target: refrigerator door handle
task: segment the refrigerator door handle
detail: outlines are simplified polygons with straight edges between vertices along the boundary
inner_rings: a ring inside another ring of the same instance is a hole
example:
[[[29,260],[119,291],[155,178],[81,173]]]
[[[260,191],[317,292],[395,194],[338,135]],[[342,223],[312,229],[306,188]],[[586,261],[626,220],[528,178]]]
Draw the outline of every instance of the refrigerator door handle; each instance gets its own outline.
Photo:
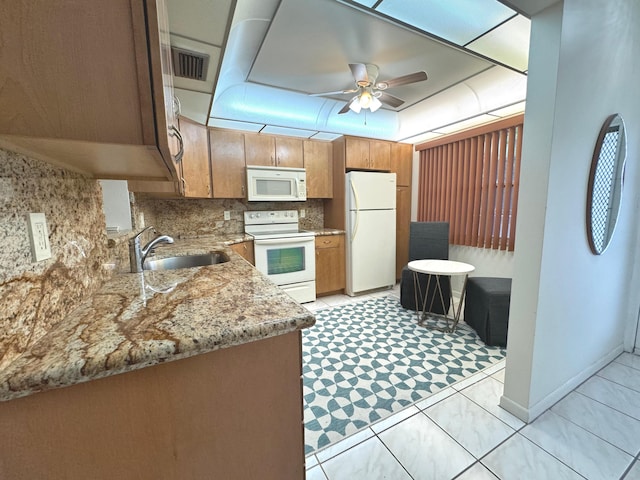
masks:
[[[351,236],[351,240],[352,244],[355,239],[357,233],[359,221],[359,200],[356,188],[352,179],[351,178],[350,183],[352,192],[354,197],[355,203],[355,222],[353,230]]]

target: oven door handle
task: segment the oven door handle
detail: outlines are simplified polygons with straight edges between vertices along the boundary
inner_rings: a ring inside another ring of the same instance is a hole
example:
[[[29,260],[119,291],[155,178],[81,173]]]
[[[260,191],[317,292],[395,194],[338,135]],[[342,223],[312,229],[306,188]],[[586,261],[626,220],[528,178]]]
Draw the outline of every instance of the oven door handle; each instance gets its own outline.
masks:
[[[311,242],[313,242],[315,237],[294,237],[286,238],[268,239],[254,240],[255,245],[264,245],[285,244]]]

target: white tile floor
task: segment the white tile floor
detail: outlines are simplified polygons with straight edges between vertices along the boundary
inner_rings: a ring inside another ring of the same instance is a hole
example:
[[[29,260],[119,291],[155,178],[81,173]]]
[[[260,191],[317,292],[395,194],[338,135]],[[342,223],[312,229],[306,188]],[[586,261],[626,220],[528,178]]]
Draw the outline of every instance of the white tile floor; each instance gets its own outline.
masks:
[[[390,479],[438,480],[583,479],[611,479],[640,480],[640,464],[637,460],[640,450],[640,357],[625,353],[580,386],[533,422],[527,425],[498,406],[504,379],[504,362],[451,386],[412,406],[338,443],[307,457],[307,480],[367,480]],[[306,306],[312,310],[354,301],[351,297],[339,295],[322,298]],[[388,290],[372,296],[390,294]],[[355,299],[360,302],[370,296]],[[398,296],[397,288],[391,292]]]

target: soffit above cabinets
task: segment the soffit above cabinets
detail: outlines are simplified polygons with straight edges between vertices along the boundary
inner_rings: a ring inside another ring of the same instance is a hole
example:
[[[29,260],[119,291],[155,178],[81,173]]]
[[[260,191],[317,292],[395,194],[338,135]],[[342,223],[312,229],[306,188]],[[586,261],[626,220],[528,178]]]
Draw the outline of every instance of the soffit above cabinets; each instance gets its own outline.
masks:
[[[223,52],[226,44],[228,29],[235,6],[235,0],[166,0],[170,31],[170,42],[172,47],[176,47],[208,56],[208,66],[204,80],[197,80],[174,76],[173,81],[175,94],[180,102],[181,114],[202,124],[206,124],[209,114],[213,96],[217,83]]]
[[[254,131],[291,131],[300,135],[333,137],[346,134],[393,140],[403,140],[443,128],[450,129],[452,124],[481,115],[491,115],[494,110],[522,105],[526,95],[526,79],[530,22],[527,16],[541,2],[552,4],[555,0],[354,0],[173,0],[167,0],[173,43],[210,53],[215,83],[175,79],[176,92],[183,106],[183,113],[199,122],[226,128],[250,128]],[[422,70],[427,72],[428,81],[390,88],[387,92],[405,101],[397,108],[386,105],[376,112],[337,114],[353,94],[314,96],[310,94],[354,88],[354,82],[348,63],[373,63],[379,66],[379,82]],[[487,77],[497,83],[487,84]]]
[[[224,46],[227,25],[235,0],[166,0],[171,33],[187,38],[193,39],[203,43],[220,47]]]

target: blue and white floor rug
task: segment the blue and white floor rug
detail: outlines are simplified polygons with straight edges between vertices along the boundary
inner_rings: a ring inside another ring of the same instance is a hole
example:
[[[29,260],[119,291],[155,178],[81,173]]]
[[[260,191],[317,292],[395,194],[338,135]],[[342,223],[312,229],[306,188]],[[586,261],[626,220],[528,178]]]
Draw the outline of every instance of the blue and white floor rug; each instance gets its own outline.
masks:
[[[418,326],[416,312],[402,308],[397,297],[391,295],[316,311],[316,325],[302,331],[303,343],[303,387],[305,434],[305,455],[313,453],[421,400],[442,389],[498,362],[505,357],[506,349],[485,345],[472,328],[461,322],[454,333],[445,333]]]

